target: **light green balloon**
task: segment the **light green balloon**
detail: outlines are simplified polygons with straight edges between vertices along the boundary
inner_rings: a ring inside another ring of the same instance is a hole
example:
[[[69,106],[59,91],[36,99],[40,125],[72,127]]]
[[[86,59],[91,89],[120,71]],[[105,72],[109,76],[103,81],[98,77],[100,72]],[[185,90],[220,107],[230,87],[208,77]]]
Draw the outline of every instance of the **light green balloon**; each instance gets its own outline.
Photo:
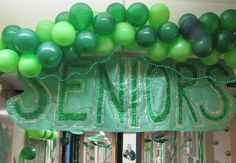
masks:
[[[236,68],[236,47],[234,48],[228,52],[224,54],[224,61],[227,66],[231,68]]]
[[[29,137],[39,139],[43,137],[45,133],[45,130],[27,130],[27,133]]]
[[[211,54],[209,56],[202,58],[200,58],[202,63],[208,66],[210,66],[216,64],[218,61],[219,63],[220,57],[220,52],[216,51],[218,50],[213,50]]]
[[[36,28],[36,32],[39,37],[41,42],[52,41],[52,37],[51,37],[53,26],[54,28],[55,23],[52,21],[48,20],[44,20],[42,21],[38,24]]]
[[[145,49],[141,47],[136,43],[138,42],[134,41],[132,43],[125,46],[125,49],[132,51],[142,51]]]
[[[1,37],[0,38],[0,50],[5,49],[5,45]]]
[[[100,56],[105,56],[110,55],[114,52],[116,45],[114,41],[112,40],[110,36],[98,36],[98,43],[96,51],[96,54]]]
[[[8,49],[2,49],[4,50],[0,50],[0,72],[2,72],[7,73],[12,72],[16,70],[19,62],[20,57],[19,56],[15,51]]]
[[[154,44],[154,45],[149,48],[148,48],[147,52],[148,50],[148,57],[152,60],[158,62],[159,62],[163,60],[167,57],[168,53],[168,45],[164,43],[159,40],[157,40]]]

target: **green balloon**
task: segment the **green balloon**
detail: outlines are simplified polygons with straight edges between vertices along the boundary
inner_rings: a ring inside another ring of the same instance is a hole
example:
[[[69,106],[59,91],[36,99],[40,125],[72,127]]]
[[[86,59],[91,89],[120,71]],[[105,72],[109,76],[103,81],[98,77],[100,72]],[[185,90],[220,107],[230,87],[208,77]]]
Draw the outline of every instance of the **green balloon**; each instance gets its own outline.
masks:
[[[23,53],[34,53],[37,49],[40,44],[40,41],[37,35],[33,30],[25,28],[26,29],[20,29],[15,38],[14,42],[17,49],[19,51]]]
[[[39,60],[43,67],[48,68],[52,68],[56,66],[61,62],[62,56],[62,51],[59,46],[52,42],[45,42],[40,45],[37,51],[37,55],[39,59]]]
[[[122,45],[127,45],[132,43],[135,39],[135,30],[133,26],[128,23],[124,22],[117,24],[113,33],[113,38],[117,44]]]
[[[81,31],[83,32],[78,33],[76,37],[76,48],[80,51],[84,53],[91,53],[95,51],[97,47],[98,42],[96,34],[92,32],[88,31]]]
[[[236,47],[234,48],[228,52],[224,54],[224,61],[227,66],[234,69],[235,67],[236,69]]]
[[[43,139],[49,139],[51,136],[52,132],[50,130],[46,130],[44,135]]]
[[[216,35],[215,42],[216,49],[221,52],[225,52],[229,51],[235,46],[234,35],[232,32],[226,31],[222,31],[220,32]]]
[[[18,54],[14,51],[9,49],[2,49],[4,50],[0,50],[0,72],[2,72],[7,73],[12,72],[16,70],[19,62],[19,58],[20,59]]]
[[[126,16],[127,21],[132,25],[136,27],[144,25],[148,20],[149,16],[149,11],[146,5],[142,3],[138,2],[134,3],[127,9]]]
[[[93,12],[89,5],[88,5],[84,3],[75,3],[70,9],[69,13],[69,17],[70,21],[76,29],[80,31],[86,29],[92,24],[93,18]]]
[[[29,146],[24,147],[21,151],[21,154],[25,160],[33,160],[36,156],[36,149]]]
[[[42,138],[45,134],[45,130],[27,130],[27,135],[32,138],[38,139]]]
[[[62,60],[64,64],[65,63],[68,66],[77,66],[81,56],[79,51],[74,44],[71,45],[63,48],[63,56]]]
[[[108,12],[114,17],[116,25],[117,24],[121,22],[124,22],[126,19],[126,9],[122,4],[118,3],[113,3],[109,5],[106,10]]]
[[[16,51],[16,48],[14,42],[15,38],[17,34],[21,28],[18,26],[14,25],[10,25],[8,26],[3,29],[2,36],[3,43],[5,44],[6,48],[11,49]]]
[[[53,41],[55,41],[58,45],[63,46],[67,46],[71,44],[75,41],[76,33],[75,29],[74,28],[70,23],[63,21],[64,22],[59,22],[55,24],[52,30],[52,37]]]
[[[132,51],[144,51],[144,49],[138,45],[136,41],[133,41],[132,43],[125,46],[125,49]]]
[[[53,22],[49,20],[44,20],[42,21],[38,24],[36,28],[36,32],[41,42],[52,41],[52,37],[51,37],[53,26],[54,28],[54,22]]]
[[[202,58],[201,57],[201,62],[206,65],[209,66],[216,64],[218,61],[219,63],[220,58],[220,54],[217,50],[213,50],[211,54],[209,56]]]
[[[69,22],[70,21],[69,18],[69,12],[65,11],[64,11],[60,13],[56,16],[55,20],[55,24],[56,23],[63,21]]]
[[[174,40],[178,37],[179,33],[179,30],[177,25],[172,22],[169,22],[162,24],[159,28],[157,32],[158,35],[161,40],[166,42],[170,42]]]
[[[179,38],[175,41],[174,41],[170,47],[169,53],[170,55],[175,61],[180,62],[184,61],[190,56],[192,51],[191,50],[191,46],[189,42],[181,38]]]
[[[193,53],[197,56],[201,58],[202,57],[206,57],[210,55],[213,49],[212,41],[208,36],[204,36],[198,39],[193,41],[192,43],[192,47]]]
[[[54,67],[50,68],[46,68],[44,67],[42,71],[43,72],[47,74],[53,74],[57,72],[58,72],[59,68],[60,70],[61,64],[60,63]]]
[[[50,141],[51,140],[56,140],[59,136],[57,132],[55,131],[51,133]]]
[[[157,40],[149,49],[148,47],[147,53],[148,51],[148,56],[152,61],[159,62],[163,60],[167,57],[168,53],[168,45],[167,45],[159,40]]]
[[[107,35],[111,34],[114,31],[115,27],[115,21],[113,17],[110,13],[106,12],[102,12],[104,13],[100,13],[94,18],[93,27],[95,32],[100,35]]]
[[[158,3],[154,4],[150,9],[149,12],[150,14],[149,21],[151,25],[154,29],[158,29],[161,25],[168,21],[170,17],[170,12],[168,7],[164,4],[160,3]]]
[[[156,34],[154,30],[151,26],[143,26],[141,27],[137,30],[135,39],[138,45],[145,48],[152,46],[155,42],[157,37],[156,38]]]
[[[236,10],[234,9],[230,9],[225,11],[220,15],[220,24],[222,29],[225,30],[233,32],[236,32]]]
[[[1,37],[0,38],[0,50],[7,48],[6,47]]]
[[[205,34],[212,35],[216,34],[219,28],[220,24],[220,20],[218,16],[214,13],[210,12],[208,12],[204,14],[200,17],[199,21],[200,20],[201,25],[205,31],[207,33]]]
[[[116,45],[114,41],[112,40],[110,36],[99,36],[98,39],[98,45],[96,50],[96,54],[99,56],[105,56],[110,55],[114,52]]]
[[[185,13],[187,14],[182,15],[179,20],[178,23],[179,27],[185,19],[190,18],[197,19],[197,18],[194,14],[190,13]]]
[[[38,57],[34,54],[28,53],[30,54],[23,54],[20,58],[19,64],[18,66],[19,72],[20,72],[22,76],[29,78],[33,78],[38,77],[42,70],[42,66],[39,61]]]

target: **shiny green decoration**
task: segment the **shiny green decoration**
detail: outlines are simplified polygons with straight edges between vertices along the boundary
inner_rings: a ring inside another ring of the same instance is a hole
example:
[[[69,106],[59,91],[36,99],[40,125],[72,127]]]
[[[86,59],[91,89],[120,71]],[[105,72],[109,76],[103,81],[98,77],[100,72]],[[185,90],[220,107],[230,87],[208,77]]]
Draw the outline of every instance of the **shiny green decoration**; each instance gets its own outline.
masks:
[[[220,60],[220,52],[216,51],[218,50],[213,50],[209,56],[202,58],[201,57],[201,62],[206,65],[209,66],[213,65],[219,62]]]
[[[170,17],[170,12],[168,7],[164,4],[160,3],[158,3],[154,4],[150,9],[149,12],[150,14],[149,21],[151,25],[154,29],[158,29],[161,25],[167,22],[168,22],[168,21]]]
[[[109,5],[106,10],[108,12],[112,15],[115,20],[116,25],[117,24],[125,21],[126,19],[126,9],[122,4],[118,3],[113,3]]]
[[[68,11],[64,11],[60,13],[56,16],[55,21],[55,23],[62,22],[60,21],[65,21],[69,22],[70,21],[69,18],[69,12]]]
[[[43,138],[45,134],[45,130],[27,130],[27,135],[32,138],[38,139]]]
[[[6,46],[5,45],[1,37],[0,38],[0,50],[5,49]]]
[[[112,54],[116,47],[116,45],[112,38],[110,37],[112,36],[98,36],[98,44],[96,50],[96,55],[101,56],[107,56]]]
[[[0,50],[0,72],[2,72],[7,73],[12,72],[16,70],[19,62],[19,58],[20,59],[18,54],[14,51],[9,49],[2,49],[4,50]]]
[[[99,14],[95,16],[93,23],[93,28],[96,33],[100,35],[108,35],[112,33],[114,31],[115,27],[115,21],[112,15],[108,12],[102,12],[104,13],[99,13]]]
[[[125,49],[131,51],[141,51],[144,49],[138,45],[136,41],[133,41],[133,42],[125,46]]]
[[[157,40],[151,47],[147,49],[148,55],[148,56],[152,61],[159,62],[163,60],[167,57],[168,53],[168,45],[167,45],[159,40]]]
[[[42,65],[40,63],[38,57],[34,54],[31,53],[27,54],[23,54],[20,58],[19,64],[18,66],[19,72],[20,72],[22,76],[29,78],[33,78],[38,77],[42,70]]]
[[[69,66],[77,66],[81,56],[80,53],[80,51],[76,48],[75,44],[71,44],[73,45],[70,45],[66,47],[65,47],[61,50],[63,50],[63,55],[62,62]]]
[[[201,58],[206,57],[210,55],[213,49],[213,46],[211,38],[207,36],[202,36],[202,37],[196,40],[193,40],[192,45],[192,50],[195,55]]]
[[[37,36],[36,32],[33,31],[33,30],[26,28],[22,29],[20,29],[18,33],[16,35],[14,41],[15,46],[18,51],[25,53],[32,53],[36,52],[37,49],[40,43],[39,37]]]
[[[180,26],[184,20],[190,17],[191,18],[197,18],[194,14],[190,13],[185,13],[187,14],[183,14],[180,18],[178,22],[179,27]]]
[[[56,73],[59,69],[61,65],[60,63],[54,67],[50,68],[43,67],[43,68],[42,72],[47,74],[51,74]]]
[[[138,45],[145,48],[152,46],[156,40],[157,39],[155,30],[150,26],[143,26],[139,28],[136,33],[135,39]]]
[[[53,41],[55,41],[58,45],[63,46],[67,46],[73,43],[75,39],[76,35],[76,32],[74,28],[70,23],[63,21],[61,22],[59,22],[55,24],[52,30],[52,37]]]
[[[220,20],[218,16],[214,13],[210,12],[206,12],[208,13],[205,13],[199,18],[201,25],[205,31],[207,35],[212,35],[216,34],[220,26]]]
[[[39,59],[39,60],[43,67],[47,68],[51,68],[56,66],[61,62],[62,56],[62,51],[59,46],[58,47],[55,43],[51,42],[46,42],[41,44],[37,51],[37,55]]]
[[[33,160],[36,156],[36,149],[31,147],[32,146],[28,146],[24,147],[21,151],[21,154],[25,160]]]
[[[21,28],[19,26],[15,25],[10,25],[6,27],[5,27],[2,32],[2,40],[6,47],[6,48],[14,50],[16,50],[16,48],[14,42],[15,38],[17,34]]]
[[[223,31],[219,32],[216,36],[215,41],[215,48],[219,51],[224,53],[225,52],[230,51],[233,47],[234,49],[235,44],[234,37],[233,33],[228,31]]]
[[[167,23],[162,24],[159,28],[157,32],[158,36],[161,40],[166,42],[170,42],[174,40],[178,37],[179,33],[179,31],[178,27],[175,23],[171,22],[167,22]]]
[[[138,27],[143,25],[148,21],[149,17],[149,11],[146,5],[140,2],[135,2],[137,3],[133,3],[127,10],[126,14],[126,18],[127,22],[128,22],[135,27]]]
[[[124,22],[117,24],[115,28],[115,31],[113,33],[113,38],[117,44],[121,45],[125,45],[124,46],[129,44],[133,43],[133,42],[135,39],[135,30],[133,26],[128,23]]]
[[[52,36],[51,38],[52,30],[53,28],[55,23],[52,21],[48,20],[44,20],[40,22],[39,23],[36,28],[36,32],[41,42],[52,41]]]
[[[234,9],[229,9],[225,11],[220,15],[220,23],[221,29],[226,30],[232,32],[236,32],[236,10]]]
[[[88,31],[81,31],[83,32],[79,32],[76,37],[76,42],[75,40],[76,47],[80,52],[87,53],[91,53],[95,51],[97,47],[98,41],[96,34],[92,32]]]
[[[49,130],[45,130],[45,133],[43,137],[45,139],[49,139],[51,137],[51,133],[53,133]]]
[[[236,69],[236,47],[234,48],[228,52],[227,51],[224,55],[224,63],[229,67],[234,69],[235,67]]]
[[[69,138],[67,137],[62,137],[61,140],[62,145],[68,145],[70,142]]]
[[[70,21],[76,29],[80,31],[83,30],[87,29],[92,23],[93,19],[93,12],[89,5],[88,5],[84,3],[76,3],[70,8],[69,13],[69,17]]]

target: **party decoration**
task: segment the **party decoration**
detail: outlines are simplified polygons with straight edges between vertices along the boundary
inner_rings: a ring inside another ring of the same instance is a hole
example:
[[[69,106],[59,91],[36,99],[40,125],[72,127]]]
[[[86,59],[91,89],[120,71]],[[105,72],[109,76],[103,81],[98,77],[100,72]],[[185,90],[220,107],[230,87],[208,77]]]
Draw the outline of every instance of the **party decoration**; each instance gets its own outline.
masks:
[[[80,58],[81,57],[80,52],[76,47],[75,44],[70,45],[68,46],[63,48],[63,55],[62,62],[66,64],[67,65],[71,66],[75,66],[77,65]]]
[[[143,26],[139,28],[136,33],[136,37],[135,38],[138,45],[142,47],[149,47],[154,44],[154,43],[156,40],[156,34],[154,30],[151,26]]]
[[[197,18],[194,14],[190,13],[185,13],[187,14],[183,14],[180,18],[178,22],[179,27],[182,23],[184,19],[185,20],[187,18],[193,18],[193,19]]]
[[[215,40],[215,45],[217,50],[221,52],[227,52],[231,50],[235,45],[235,43],[233,33],[232,33],[228,31],[221,31],[223,32],[219,32],[216,37]]]
[[[70,23],[63,21],[61,22],[59,22],[55,24],[52,30],[52,38],[58,45],[63,46],[67,46],[73,43],[75,39],[76,35],[76,33],[74,28]]]
[[[44,137],[45,135],[45,131],[43,130],[27,130],[27,134],[29,137],[39,139]]]
[[[36,156],[36,149],[31,147],[32,146],[28,146],[24,147],[21,151],[21,154],[25,160],[33,160]]]
[[[232,32],[236,32],[236,10],[234,9],[230,9],[225,11],[220,15],[220,24],[222,29],[228,31]]]
[[[167,45],[159,40],[157,40],[156,43],[149,48],[148,49],[148,56],[152,61],[159,62],[163,60],[167,57],[168,53],[168,45]]]
[[[122,4],[118,3],[113,3],[109,5],[106,10],[108,12],[112,15],[115,20],[116,25],[117,24],[125,21],[126,19],[126,9]]]
[[[113,38],[117,44],[123,45],[127,45],[132,43],[135,39],[135,31],[134,27],[129,24],[130,23],[123,22],[118,24],[117,24],[115,28],[115,30],[113,34]]]
[[[51,68],[56,66],[61,62],[62,56],[62,51],[55,43],[51,42],[46,42],[42,44],[41,44],[38,49],[37,51],[37,55],[39,59],[39,60],[43,67],[47,68]]]
[[[5,27],[2,32],[2,38],[4,45],[5,43],[6,48],[14,50],[16,50],[16,48],[14,42],[15,38],[17,34],[21,28],[19,26],[15,25],[10,25],[6,27]]]
[[[75,44],[76,44],[76,48],[80,51],[84,53],[89,53],[94,52],[97,46],[98,42],[96,34],[92,32],[88,31],[83,31],[77,34]]]
[[[149,18],[149,11],[147,7],[146,8],[145,4],[139,2],[135,2],[137,3],[134,3],[127,9],[126,16],[127,21],[132,25],[136,27],[144,25],[148,20]]]
[[[27,134],[30,138],[35,139],[50,140],[56,140],[59,136],[57,132],[56,131],[44,130],[27,130]]]
[[[209,66],[213,65],[219,62],[220,60],[220,54],[217,50],[213,50],[211,54],[209,56],[202,58],[201,59],[202,63]]]
[[[60,13],[56,16],[55,20],[55,24],[56,23],[63,21],[69,22],[70,21],[69,16],[69,12],[65,11]]]
[[[38,24],[36,28],[36,32],[41,42],[52,41],[52,37],[51,37],[53,26],[54,28],[54,22],[53,22],[49,20],[46,20],[42,21]]]
[[[212,41],[211,38],[208,37],[208,36],[204,36],[198,39],[193,41],[192,46],[192,50],[195,55],[201,58],[204,57],[206,57],[210,55],[213,49]]]
[[[231,68],[236,68],[236,48],[235,48],[230,51],[224,54],[224,61],[227,66]]]
[[[5,45],[1,37],[0,38],[0,50],[4,49],[5,47]]]
[[[202,26],[206,33],[206,34],[211,35],[212,35],[216,34],[220,26],[220,20],[218,16],[215,13],[209,12],[205,13],[199,18],[201,19],[199,19]]]
[[[115,42],[114,42],[110,36],[99,36],[98,39],[98,44],[96,50],[96,54],[99,56],[107,56],[111,54],[113,54],[111,53],[115,50],[116,46]]]
[[[62,137],[61,140],[62,145],[68,145],[70,142],[69,138],[67,137]]]
[[[104,13],[99,13],[95,18],[93,23],[93,27],[95,32],[100,35],[108,35],[112,33],[114,31],[115,27],[115,21],[113,17],[110,13],[106,12],[102,12]]]
[[[45,68],[45,66],[42,70],[42,72],[48,74],[52,74],[56,73],[59,69],[61,65],[60,63],[54,67],[49,68]]]
[[[169,42],[173,41],[174,40],[178,37],[179,33],[179,29],[178,29],[177,25],[172,22],[167,22],[160,26],[157,33],[159,37],[162,41]]]
[[[8,49],[3,49],[5,50],[0,50],[0,71],[3,72],[8,73],[16,70],[17,66],[18,66],[19,60],[20,59],[18,55],[15,51]]]

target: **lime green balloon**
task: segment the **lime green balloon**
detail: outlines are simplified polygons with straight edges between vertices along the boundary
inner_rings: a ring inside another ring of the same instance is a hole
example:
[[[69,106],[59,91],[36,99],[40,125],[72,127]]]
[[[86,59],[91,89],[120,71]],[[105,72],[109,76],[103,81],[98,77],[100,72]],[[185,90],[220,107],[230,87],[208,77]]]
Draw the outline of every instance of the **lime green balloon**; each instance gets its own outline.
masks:
[[[128,23],[124,22],[117,24],[113,33],[113,38],[117,44],[123,45],[127,45],[132,43],[135,39],[135,30],[133,26]]]
[[[32,138],[39,139],[43,137],[45,133],[45,130],[28,130],[27,133],[28,136]]]
[[[23,148],[21,152],[21,154],[25,160],[33,160],[36,156],[36,149],[31,147],[32,146],[27,146]]]
[[[213,50],[211,54],[208,56],[204,58],[201,58],[201,62],[206,65],[209,66],[216,64],[218,61],[219,63],[220,57],[220,52],[216,51],[218,50]]]
[[[124,22],[126,18],[126,9],[122,4],[118,3],[113,3],[109,5],[106,10],[108,12],[114,17],[116,24],[122,22]]]
[[[55,132],[52,132],[50,139],[52,140],[56,140],[59,136],[58,132],[54,131]]]
[[[141,51],[145,49],[141,47],[136,43],[138,42],[134,41],[132,43],[125,46],[125,49],[132,51]]]
[[[50,130],[46,130],[45,133],[44,137],[42,138],[45,139],[49,139],[51,135],[52,132]]]
[[[236,68],[236,47],[234,48],[228,52],[224,54],[224,61],[227,66],[231,68]]]
[[[7,48],[6,47],[1,37],[0,38],[0,50]]]
[[[185,61],[191,54],[192,53],[191,48],[191,47],[190,43],[182,38],[178,38],[177,40],[173,42],[171,46],[170,45],[169,53],[172,59],[173,58],[175,61],[180,62]]]
[[[19,72],[20,72],[22,76],[29,78],[33,78],[38,77],[42,70],[42,65],[41,65],[39,60],[37,56],[34,54],[30,53],[28,54],[23,54],[20,58],[19,64],[18,66]]]
[[[12,72],[16,70],[19,62],[20,57],[19,56],[15,51],[8,49],[2,49],[4,50],[0,50],[0,72],[9,73],[7,72]]]
[[[42,21],[38,24],[36,28],[36,32],[41,42],[52,41],[52,37],[51,37],[53,26],[54,28],[54,22],[49,20],[44,20]]]
[[[99,56],[105,56],[110,55],[114,52],[116,45],[115,43],[110,36],[99,36],[98,39],[98,43],[96,51],[96,54]]]
[[[157,29],[163,24],[169,20],[170,16],[170,12],[168,7],[164,4],[160,3],[158,3],[154,4],[150,9],[149,12],[150,14],[149,21],[153,28]]]
[[[148,57],[152,60],[156,62],[159,62],[163,60],[167,57],[168,53],[168,45],[164,43],[159,40],[157,40],[154,44],[154,45],[147,49],[148,55]]]
[[[60,13],[56,16],[55,21],[55,23],[62,22],[60,21],[65,21],[69,22],[69,12],[65,11],[64,11]]]

